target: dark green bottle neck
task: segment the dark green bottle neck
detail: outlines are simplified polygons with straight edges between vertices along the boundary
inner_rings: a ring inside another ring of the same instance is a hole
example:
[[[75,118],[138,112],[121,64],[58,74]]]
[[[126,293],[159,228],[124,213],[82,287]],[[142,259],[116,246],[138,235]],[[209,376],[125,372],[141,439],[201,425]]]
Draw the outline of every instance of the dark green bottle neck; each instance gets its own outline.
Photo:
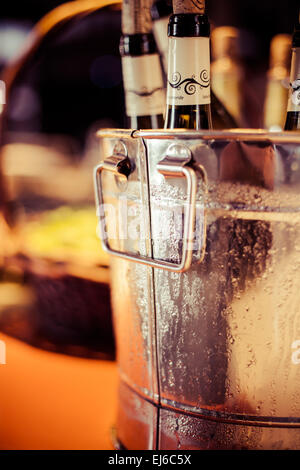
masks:
[[[170,16],[168,27],[168,36],[177,37],[210,37],[210,24],[208,18],[206,14],[201,15],[199,14],[174,14]]]
[[[294,111],[289,111],[287,114],[286,122],[285,124],[285,128],[283,128],[287,131],[296,131],[300,132],[300,112]]]
[[[149,54],[157,53],[157,48],[155,40],[153,34],[149,33],[150,34],[141,34],[125,35],[121,36],[119,48],[121,57],[130,56],[134,57]]]

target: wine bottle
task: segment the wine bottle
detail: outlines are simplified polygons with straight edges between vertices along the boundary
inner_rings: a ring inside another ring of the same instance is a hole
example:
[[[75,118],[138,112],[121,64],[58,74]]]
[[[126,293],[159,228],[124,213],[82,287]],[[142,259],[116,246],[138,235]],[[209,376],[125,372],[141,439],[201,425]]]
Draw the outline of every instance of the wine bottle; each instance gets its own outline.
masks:
[[[153,3],[151,10],[153,25],[153,32],[157,45],[162,61],[165,78],[167,78],[168,70],[168,28],[169,18],[173,12],[172,3],[168,0],[158,0]],[[213,84],[212,82],[211,97],[211,107],[212,127],[215,129],[226,129],[239,127],[236,121],[220,99],[216,95],[213,88]]]
[[[204,12],[202,14],[186,13],[172,14],[170,18],[168,27],[169,45],[168,68],[167,99],[167,107],[165,123],[166,128],[210,129],[212,127],[211,114],[210,75],[210,46],[209,42],[210,30],[210,25],[207,17]]]
[[[298,23],[295,28],[292,40],[292,56],[291,63],[290,82],[290,86],[288,104],[286,120],[285,125],[285,130],[300,131],[300,26],[300,22],[298,18]],[[299,15],[300,17],[300,10]]]
[[[123,3],[122,10],[122,35],[120,41],[120,50],[125,98],[126,113],[128,121],[128,127],[134,129],[162,128],[164,124],[163,114],[164,112],[165,94],[160,59],[152,31],[152,24],[150,10],[151,0],[132,0]]]
[[[291,62],[291,48],[292,40],[291,35],[285,34],[278,34],[273,37],[270,44],[270,54],[269,69],[267,75],[267,79],[266,94],[264,106],[264,127],[270,131],[283,130],[286,118],[286,111],[288,98],[289,78],[289,74]]]

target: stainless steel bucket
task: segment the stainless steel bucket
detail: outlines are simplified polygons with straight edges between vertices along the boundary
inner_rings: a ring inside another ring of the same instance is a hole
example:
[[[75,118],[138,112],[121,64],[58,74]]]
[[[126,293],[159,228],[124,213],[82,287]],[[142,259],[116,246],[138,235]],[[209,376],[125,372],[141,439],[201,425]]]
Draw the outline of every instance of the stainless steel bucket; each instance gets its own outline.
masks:
[[[101,161],[94,174],[100,233],[105,249],[111,254],[112,300],[120,377],[117,435],[122,447],[130,449],[300,449],[300,136],[292,133],[269,133],[253,130],[242,130],[226,132],[104,130],[100,132]]]

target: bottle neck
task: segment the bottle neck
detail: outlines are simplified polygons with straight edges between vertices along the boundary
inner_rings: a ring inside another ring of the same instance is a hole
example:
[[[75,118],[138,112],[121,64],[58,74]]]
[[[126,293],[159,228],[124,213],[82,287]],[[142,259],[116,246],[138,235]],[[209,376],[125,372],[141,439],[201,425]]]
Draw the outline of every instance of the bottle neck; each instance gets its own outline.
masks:
[[[168,36],[177,37],[210,37],[210,25],[206,14],[188,14],[174,14],[170,16],[168,28]]]
[[[193,15],[189,14],[185,15],[171,15],[168,28],[169,42],[168,82],[167,87],[167,103],[169,106],[204,105],[210,104],[210,61],[209,24],[206,15]]]
[[[162,115],[165,107],[165,97],[162,73],[159,56],[157,52],[156,44],[152,34],[136,34],[132,35],[122,35],[120,42],[120,51],[122,63],[122,70],[126,109],[127,116],[133,118],[144,116]]]
[[[120,39],[120,43],[119,48],[121,57],[128,56],[139,56],[147,54],[152,54],[157,52],[157,49],[153,34],[149,33],[147,34],[141,34],[123,35]]]

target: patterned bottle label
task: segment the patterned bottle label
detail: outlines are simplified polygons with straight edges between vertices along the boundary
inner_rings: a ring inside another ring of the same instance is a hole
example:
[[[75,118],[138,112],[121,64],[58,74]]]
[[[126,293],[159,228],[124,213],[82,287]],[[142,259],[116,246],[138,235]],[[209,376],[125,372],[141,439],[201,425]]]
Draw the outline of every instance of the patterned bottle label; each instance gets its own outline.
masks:
[[[300,48],[293,48],[292,51],[291,72],[290,77],[290,85],[288,105],[288,111],[300,111]]]
[[[209,104],[211,100],[210,97],[210,61],[209,38],[205,37],[187,37],[181,38],[169,37],[169,55],[168,72],[167,105],[182,105]]]
[[[150,54],[132,57],[126,56],[122,58],[122,67],[126,107],[126,113],[128,117],[156,115],[163,114],[165,110],[165,94],[161,66],[159,56],[156,52],[155,54]]]

